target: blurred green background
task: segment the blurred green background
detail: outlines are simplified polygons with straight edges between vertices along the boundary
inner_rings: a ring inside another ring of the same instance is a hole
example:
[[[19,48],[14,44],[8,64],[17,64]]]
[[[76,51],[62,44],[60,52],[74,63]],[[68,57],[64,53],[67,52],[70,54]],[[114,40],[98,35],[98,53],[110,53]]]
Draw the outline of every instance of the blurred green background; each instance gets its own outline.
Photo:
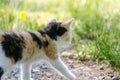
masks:
[[[99,61],[108,62],[119,70],[120,68],[120,4],[120,0],[0,0],[0,30],[9,31],[22,31],[20,30],[28,31],[33,31],[41,29],[43,29],[50,19],[55,18],[60,21],[64,21],[69,19],[71,18],[75,18],[75,20],[73,24],[73,36],[72,47],[71,51],[72,55],[76,57],[80,60],[87,60],[91,59],[95,61]]]

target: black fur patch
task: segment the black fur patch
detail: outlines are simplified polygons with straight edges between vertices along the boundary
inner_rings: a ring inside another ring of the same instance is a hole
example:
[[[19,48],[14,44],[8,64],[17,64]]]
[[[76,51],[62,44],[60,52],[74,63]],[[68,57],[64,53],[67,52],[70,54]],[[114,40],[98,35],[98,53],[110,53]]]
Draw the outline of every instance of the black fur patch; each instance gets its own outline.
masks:
[[[48,41],[44,41],[43,44],[44,47],[47,47],[49,45]]]
[[[63,27],[61,27],[61,23],[51,22],[53,23],[49,23],[47,26],[44,30],[45,31],[39,31],[44,37],[44,34],[47,34],[51,39],[56,40],[57,40],[57,36],[62,36],[67,30]]]
[[[0,80],[1,80],[1,78],[4,73],[4,71],[2,67],[0,67]]]
[[[40,49],[42,46],[42,42],[41,41],[35,33],[29,32],[29,33],[31,36],[34,42],[35,41],[38,45]]]
[[[2,44],[3,49],[5,52],[6,57],[12,57],[15,61],[16,62],[20,60],[21,58],[22,60],[22,52],[24,47],[25,49],[25,45],[24,40],[22,36],[18,36],[14,33],[9,34],[5,33],[7,34],[3,35],[4,40],[3,40],[1,44]]]

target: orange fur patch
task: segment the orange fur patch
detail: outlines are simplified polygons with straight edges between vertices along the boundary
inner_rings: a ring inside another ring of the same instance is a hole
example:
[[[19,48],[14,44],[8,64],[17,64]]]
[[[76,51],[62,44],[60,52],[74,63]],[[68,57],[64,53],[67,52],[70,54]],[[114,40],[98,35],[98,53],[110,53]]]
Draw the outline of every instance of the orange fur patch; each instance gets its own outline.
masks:
[[[58,53],[57,46],[47,35],[44,37],[39,33],[38,32],[34,32],[39,38],[42,42],[47,41],[48,41],[49,45],[47,47],[43,47],[40,49],[36,42],[33,41],[32,38],[29,33],[25,32],[24,32],[22,33],[21,33],[24,38],[25,44],[26,44],[26,48],[23,50],[26,55],[26,57],[23,56],[25,61],[31,60],[30,59],[34,56],[32,55],[37,55],[37,53],[40,54],[39,51],[42,50],[44,51],[47,57],[51,59],[55,59],[58,58]]]
[[[15,64],[15,59],[14,61],[13,57],[11,57],[9,58],[12,64]]]
[[[70,41],[70,37],[68,32],[67,31],[64,35],[64,37],[65,41],[69,42]]]
[[[23,56],[23,60],[28,61],[36,52],[37,51],[40,49],[38,48],[36,43],[34,42],[33,42],[32,38],[29,33],[25,32],[22,32],[21,35],[23,36],[26,47],[23,51],[24,54],[22,54],[27,56]]]
[[[44,47],[45,53],[47,56],[48,57],[51,59],[53,59],[53,60],[58,58],[58,51],[57,46],[50,38],[46,37],[49,44],[47,48],[46,46],[45,49]]]

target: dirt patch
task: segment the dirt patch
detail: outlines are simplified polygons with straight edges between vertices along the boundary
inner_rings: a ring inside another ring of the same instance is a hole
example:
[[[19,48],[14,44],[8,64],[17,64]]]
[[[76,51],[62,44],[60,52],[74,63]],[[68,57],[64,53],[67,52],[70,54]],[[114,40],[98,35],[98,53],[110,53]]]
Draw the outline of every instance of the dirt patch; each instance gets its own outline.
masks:
[[[77,76],[78,80],[119,80],[119,75],[115,70],[110,64],[97,63],[90,60],[84,61],[80,61],[77,59],[69,57],[62,57],[62,58],[64,61],[68,66],[73,73]],[[69,80],[64,77],[64,76],[57,74],[57,73],[51,66],[51,65],[46,62],[42,61],[41,61],[37,63],[35,63],[32,65],[31,74],[31,78],[34,80]],[[13,70],[8,73],[3,80],[20,80],[20,71],[19,66],[17,66],[13,68]]]

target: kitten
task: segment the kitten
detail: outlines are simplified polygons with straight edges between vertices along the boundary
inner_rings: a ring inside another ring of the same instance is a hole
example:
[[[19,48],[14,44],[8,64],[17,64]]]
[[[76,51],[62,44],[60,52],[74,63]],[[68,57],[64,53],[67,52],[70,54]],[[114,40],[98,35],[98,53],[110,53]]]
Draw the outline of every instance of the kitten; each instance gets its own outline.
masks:
[[[69,46],[71,42],[72,39],[71,24],[73,20],[74,19],[71,19],[67,21],[62,23],[58,22],[54,19],[50,21],[44,29],[43,31],[29,32],[0,32],[0,80],[2,80],[2,76],[15,64],[21,64],[22,66],[23,73],[22,74],[22,79],[25,80],[30,80],[30,74],[29,69],[30,63],[41,59],[47,60],[49,63],[65,76],[71,80],[75,80],[76,78],[74,74],[70,71],[61,59],[59,55],[59,53],[61,49]]]

